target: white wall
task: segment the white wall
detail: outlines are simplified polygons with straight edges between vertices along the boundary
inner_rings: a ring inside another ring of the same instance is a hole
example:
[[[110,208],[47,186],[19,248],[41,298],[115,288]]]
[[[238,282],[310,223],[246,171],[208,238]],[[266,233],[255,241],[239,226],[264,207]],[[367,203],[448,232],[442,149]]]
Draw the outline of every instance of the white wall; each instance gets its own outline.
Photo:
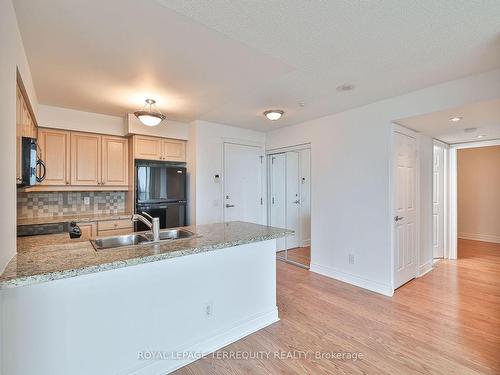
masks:
[[[94,113],[70,109],[45,105],[39,105],[39,126],[63,129],[77,131],[82,131],[100,133],[120,136],[124,135],[124,120],[120,117]]]
[[[139,121],[136,116],[132,114],[127,114],[125,121],[125,134],[138,134],[155,136],[186,140],[189,140],[189,124],[170,120],[168,118],[159,126],[152,127],[146,126]]]
[[[311,142],[312,174],[312,230],[311,234],[312,248],[311,270],[386,294],[392,294],[391,241],[391,229],[392,223],[390,188],[391,144],[391,122],[397,119],[459,106],[469,103],[500,97],[500,69],[475,76],[453,81],[336,114],[273,131],[267,134],[267,148],[272,149]],[[349,253],[355,254],[355,264],[349,264]]]
[[[0,186],[0,195],[3,219],[0,228],[0,238],[2,238],[2,245],[0,249],[0,274],[16,251],[16,166],[12,158],[16,151],[16,67],[18,68],[36,117],[38,104],[27,60],[18,27],[14,9],[11,0],[1,0],[0,5],[0,131],[0,139],[2,139],[2,147],[0,147],[0,169],[2,173],[2,182]]]
[[[82,111],[46,105],[39,105],[39,126],[79,131],[93,132],[121,136],[132,134],[137,134],[166,137],[170,138],[188,140],[189,124],[175,121],[167,120],[160,125],[155,127],[149,127],[142,124],[133,114],[129,114],[123,118],[121,117]]]
[[[195,195],[196,208],[195,218],[196,224],[203,224],[221,222],[223,218],[222,181],[221,177],[219,184],[214,182],[214,176],[217,174],[222,177],[223,148],[223,143],[224,139],[230,139],[258,143],[265,145],[265,133],[235,127],[226,125],[203,121],[196,121],[190,125],[192,126],[191,131],[196,139],[195,150],[190,151],[192,156],[195,160],[192,166],[192,171],[195,175],[196,186]]]
[[[310,149],[300,150],[300,201],[301,199],[300,208],[300,246],[306,246],[310,245],[311,221],[310,213],[311,207],[311,166],[311,154]]]

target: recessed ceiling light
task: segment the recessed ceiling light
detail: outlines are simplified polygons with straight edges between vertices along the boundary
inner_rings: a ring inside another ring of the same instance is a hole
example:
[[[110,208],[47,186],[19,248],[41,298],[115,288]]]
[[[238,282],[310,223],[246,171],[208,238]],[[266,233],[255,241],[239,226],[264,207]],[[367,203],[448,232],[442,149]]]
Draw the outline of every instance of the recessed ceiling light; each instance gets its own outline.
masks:
[[[274,121],[279,120],[282,116],[284,113],[284,111],[282,110],[268,110],[263,113],[269,120]]]
[[[462,120],[464,118],[462,117],[453,117],[448,120],[451,122],[457,122]]]
[[[487,135],[482,134],[480,135],[479,135],[476,137],[480,139],[485,137]]]
[[[340,85],[337,88],[336,86],[336,90],[341,92],[353,90],[355,86],[352,84],[346,84],[348,83]]]

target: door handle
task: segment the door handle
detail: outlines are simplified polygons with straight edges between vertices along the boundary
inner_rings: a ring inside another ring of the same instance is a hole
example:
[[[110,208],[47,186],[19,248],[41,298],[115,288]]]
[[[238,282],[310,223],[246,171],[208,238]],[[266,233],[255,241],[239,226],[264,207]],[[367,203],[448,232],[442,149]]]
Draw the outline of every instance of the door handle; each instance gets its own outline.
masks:
[[[297,200],[292,203],[296,204],[299,204],[300,202],[301,201]]]
[[[396,216],[394,217],[394,221],[396,221],[396,222],[404,219],[404,217]]]
[[[226,208],[230,208],[235,207],[235,205],[227,204],[225,206]]]

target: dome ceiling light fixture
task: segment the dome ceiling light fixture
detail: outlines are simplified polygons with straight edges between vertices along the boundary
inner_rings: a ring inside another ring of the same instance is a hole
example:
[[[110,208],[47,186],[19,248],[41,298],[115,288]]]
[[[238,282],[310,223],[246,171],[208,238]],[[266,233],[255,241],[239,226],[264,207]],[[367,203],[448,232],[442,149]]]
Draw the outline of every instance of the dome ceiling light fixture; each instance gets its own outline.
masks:
[[[268,110],[263,113],[267,118],[268,119],[272,121],[276,121],[280,119],[283,116],[284,112],[283,110]]]
[[[153,127],[159,125],[162,121],[166,119],[166,116],[159,111],[155,105],[156,101],[149,98],[145,100],[145,105],[141,110],[134,112],[134,115],[140,120],[142,124]]]
[[[348,83],[344,83],[336,87],[336,90],[340,92],[344,92],[353,90],[355,86],[352,84]]]
[[[455,117],[453,117],[448,120],[451,122],[458,122],[462,120],[463,118],[464,117],[457,116]]]

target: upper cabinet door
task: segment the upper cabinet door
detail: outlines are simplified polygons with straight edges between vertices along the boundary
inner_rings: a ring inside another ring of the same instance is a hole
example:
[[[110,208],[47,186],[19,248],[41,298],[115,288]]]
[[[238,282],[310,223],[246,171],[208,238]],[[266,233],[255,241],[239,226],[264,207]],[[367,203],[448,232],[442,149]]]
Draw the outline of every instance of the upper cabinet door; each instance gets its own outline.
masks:
[[[128,140],[124,138],[106,136],[102,136],[102,182],[104,185],[123,186],[128,186]]]
[[[186,144],[184,141],[170,140],[163,140],[163,160],[174,161],[180,161],[184,162],[186,159]]]
[[[23,129],[24,131],[23,124],[23,117],[22,104],[24,100],[21,91],[17,86],[16,97],[16,182],[18,183],[22,181],[21,160],[21,155],[22,149],[21,145],[22,143]]]
[[[51,129],[40,129],[38,132],[38,143],[40,147],[41,155],[41,159],[45,162],[46,168],[46,176],[41,185],[66,185],[70,184],[70,133],[66,131],[55,130]]]
[[[134,159],[157,160],[162,160],[162,140],[158,138],[149,137],[141,136],[134,136]]]
[[[71,185],[102,185],[101,174],[101,136],[88,133],[71,133]]]

